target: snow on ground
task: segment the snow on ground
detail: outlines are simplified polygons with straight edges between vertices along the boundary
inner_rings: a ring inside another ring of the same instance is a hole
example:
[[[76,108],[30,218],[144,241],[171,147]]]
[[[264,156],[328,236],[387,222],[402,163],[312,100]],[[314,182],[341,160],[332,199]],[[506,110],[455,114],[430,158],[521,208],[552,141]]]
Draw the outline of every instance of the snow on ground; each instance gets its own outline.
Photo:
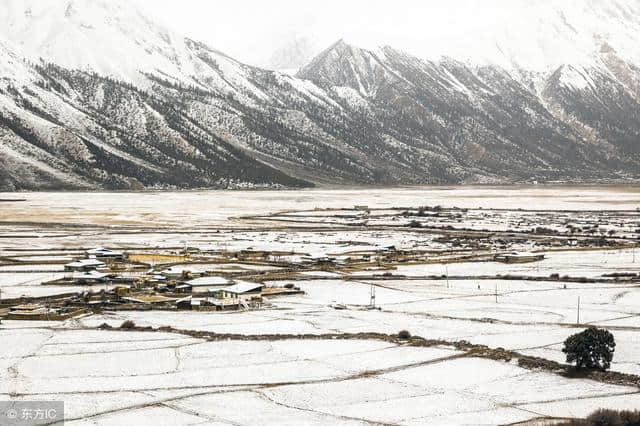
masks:
[[[177,334],[86,330],[106,323],[116,327],[129,318],[138,325],[251,335],[379,332],[392,334],[405,329],[418,336],[455,342],[462,340],[563,362],[562,341],[590,324],[609,327],[618,342],[611,370],[640,375],[640,287],[625,282],[571,283],[514,279],[423,279],[430,275],[465,276],[498,275],[597,277],[614,272],[639,272],[640,259],[630,250],[547,252],[545,261],[528,264],[481,262],[398,266],[386,280],[367,280],[367,276],[388,271],[367,271],[348,280],[341,273],[316,271],[303,274],[307,280],[294,281],[306,294],[268,299],[270,305],[263,310],[217,313],[176,311],[106,312],[61,323],[3,321],[0,327],[0,398],[65,399],[71,424],[172,424],[176,423],[239,424],[362,424],[367,422],[433,424],[514,423],[540,416],[584,416],[596,408],[634,408],[640,401],[637,390],[524,370],[512,364],[473,358],[448,359],[459,354],[449,348],[413,348],[376,341],[325,340],[243,341],[210,342]],[[27,257],[42,253],[41,260],[76,256],[80,249],[102,245],[120,249],[164,247],[169,252],[186,244],[205,250],[275,250],[323,256],[394,246],[409,249],[441,249],[433,235],[402,231],[369,231],[365,229],[283,229],[277,224],[237,216],[320,207],[351,208],[354,204],[385,208],[430,205],[469,207],[526,207],[568,209],[635,209],[640,203],[637,191],[624,188],[426,188],[387,189],[267,192],[184,191],[175,193],[19,194],[27,202],[3,203],[0,213],[0,256]],[[64,275],[54,271],[59,265],[0,266],[1,297],[38,296],[88,290],[84,287],[42,287],[41,283]],[[196,265],[193,270],[269,270],[274,268],[229,262]],[[373,283],[378,309],[368,310]],[[74,227],[34,225],[29,222],[82,225]],[[576,325],[578,296],[580,300],[580,325]],[[293,281],[268,282],[279,287]],[[345,310],[334,309],[337,303],[347,305]],[[16,198],[14,194],[0,194],[0,198]],[[23,269],[52,272],[18,272]]]
[[[551,252],[544,253],[546,257],[543,261],[531,263],[515,263],[509,264],[497,262],[469,262],[448,264],[402,265],[395,269],[394,274],[410,276],[448,275],[456,276],[501,275],[520,275],[544,277],[557,273],[563,276],[595,278],[609,273],[624,272],[634,272],[640,269],[640,250],[629,250],[605,250],[583,251]],[[361,275],[370,275],[367,271]]]
[[[539,355],[552,360],[565,361],[560,351],[562,342],[570,335],[579,331],[585,326],[574,326],[576,311],[570,307],[564,307],[555,295],[549,298],[546,306],[538,306],[532,303],[511,304],[501,301],[495,305],[494,294],[472,299],[458,296],[447,298],[439,294],[432,300],[424,300],[426,296],[377,288],[376,297],[382,310],[366,310],[354,305],[347,310],[335,310],[329,306],[332,302],[365,305],[369,302],[369,285],[328,281],[301,284],[307,294],[276,301],[276,310],[215,314],[192,312],[119,312],[115,314],[96,315],[81,319],[82,324],[95,327],[105,322],[117,327],[128,318],[143,326],[155,326],[170,325],[177,328],[226,333],[237,333],[250,335],[269,334],[317,334],[339,332],[370,332],[396,333],[403,329],[426,338],[452,341],[467,340],[474,343],[517,350],[530,355]],[[586,319],[601,318],[604,326],[608,325],[607,319],[630,315],[631,330],[613,330],[618,345],[611,370],[640,374],[640,365],[633,356],[640,352],[640,335],[637,327],[640,315],[615,312],[615,307],[602,306],[596,303],[582,306],[581,317]],[[567,303],[572,303],[570,296]]]
[[[374,422],[412,424],[453,424],[481,413],[493,424],[536,418],[536,413],[559,412],[559,401],[571,405],[573,414],[583,415],[596,408],[623,405],[616,395],[636,398],[637,389],[525,370],[511,363],[473,358],[459,358],[460,353],[446,347],[418,348],[370,340],[205,341],[174,334],[154,332],[129,332],[65,329],[16,329],[0,330],[4,339],[23,342],[0,359],[3,364],[0,393],[21,400],[60,398],[65,400],[66,417],[70,424],[114,425],[132,421],[138,424],[174,424],[178,422],[217,424],[361,424]],[[529,410],[523,406],[535,406],[536,410]]]
[[[90,292],[98,292],[102,290],[114,288],[114,285],[97,285],[75,286],[68,286],[42,285],[42,283],[63,278],[69,273],[65,273],[48,272],[46,273],[0,273],[0,297],[7,299],[25,297],[43,297],[64,294]]]
[[[52,264],[54,265],[41,264],[33,265],[27,264],[25,265],[4,265],[0,266],[0,273],[8,273],[12,271],[18,271],[27,272],[31,271],[36,270],[40,272],[44,271],[59,272],[64,272],[64,265],[60,264],[61,265]],[[68,260],[69,263],[73,260]]]
[[[606,187],[601,186],[587,187],[520,186],[502,187],[440,187],[430,186],[387,189],[363,189],[272,191],[202,191],[119,193],[98,192],[92,193],[23,193],[19,196],[28,200],[20,203],[6,203],[0,213],[0,219],[20,217],[24,221],[35,220],[52,223],[108,223],[119,212],[126,212],[130,219],[135,218],[142,226],[151,223],[155,226],[169,224],[184,227],[185,223],[213,225],[224,223],[230,218],[245,215],[265,214],[285,210],[311,210],[315,208],[340,208],[366,205],[372,208],[413,207],[424,205],[469,208],[521,208],[534,205],[536,209],[596,210],[605,208],[615,210],[635,210],[640,204],[640,196],[637,190],[628,186]],[[11,193],[0,193],[0,198],[9,199],[16,195]]]

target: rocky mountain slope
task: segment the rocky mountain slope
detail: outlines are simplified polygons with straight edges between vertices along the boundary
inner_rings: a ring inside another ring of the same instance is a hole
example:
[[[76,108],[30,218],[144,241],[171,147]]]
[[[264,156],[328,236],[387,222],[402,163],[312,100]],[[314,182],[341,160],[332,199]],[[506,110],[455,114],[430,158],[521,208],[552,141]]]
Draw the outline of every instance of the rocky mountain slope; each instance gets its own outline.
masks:
[[[640,68],[602,40],[588,62],[564,64],[545,73],[488,64],[476,65],[450,58],[426,61],[390,47],[367,51],[340,41],[329,47],[293,76],[244,65],[214,49],[171,32],[151,22],[125,2],[100,0],[2,0],[0,65],[0,189],[98,188],[301,187],[317,184],[397,184],[524,181],[528,180],[623,179],[640,175]]]

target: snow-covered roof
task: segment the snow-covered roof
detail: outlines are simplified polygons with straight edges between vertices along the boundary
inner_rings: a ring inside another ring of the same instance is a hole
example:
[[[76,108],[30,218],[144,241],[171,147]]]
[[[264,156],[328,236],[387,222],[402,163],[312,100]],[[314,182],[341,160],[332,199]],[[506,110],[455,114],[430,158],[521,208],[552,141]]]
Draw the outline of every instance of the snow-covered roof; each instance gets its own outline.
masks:
[[[81,259],[67,264],[64,266],[73,267],[78,267],[97,266],[106,266],[103,262],[96,259]]]
[[[229,284],[231,281],[223,277],[211,276],[213,277],[202,277],[186,281],[186,285],[187,284],[193,287],[198,287],[203,286],[201,287],[212,286],[224,286]]]
[[[100,247],[101,248],[99,248],[92,249],[85,252],[89,255],[116,256],[123,256],[123,253],[119,251],[116,251]]]
[[[251,292],[260,289],[265,286],[262,284],[246,282],[240,282],[232,286],[221,289],[223,291],[231,293],[240,294]]]
[[[510,253],[504,254],[505,257],[533,257],[544,256],[540,253],[522,252],[514,252]]]
[[[89,272],[73,274],[72,277],[74,279],[93,279],[98,280],[106,278],[113,276],[113,274],[106,273],[102,273],[95,271],[89,271]]]
[[[162,274],[181,274],[184,272],[189,272],[192,270],[191,269],[183,267],[182,267],[173,266],[159,272]]]

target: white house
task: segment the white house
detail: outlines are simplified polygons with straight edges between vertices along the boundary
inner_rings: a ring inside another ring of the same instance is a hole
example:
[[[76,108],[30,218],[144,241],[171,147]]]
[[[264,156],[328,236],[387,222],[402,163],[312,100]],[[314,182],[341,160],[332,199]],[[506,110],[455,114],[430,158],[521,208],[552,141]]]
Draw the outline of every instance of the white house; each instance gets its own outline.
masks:
[[[239,282],[234,285],[220,289],[218,293],[218,297],[224,299],[237,299],[248,300],[261,299],[262,290],[265,286],[263,284],[246,282]]]

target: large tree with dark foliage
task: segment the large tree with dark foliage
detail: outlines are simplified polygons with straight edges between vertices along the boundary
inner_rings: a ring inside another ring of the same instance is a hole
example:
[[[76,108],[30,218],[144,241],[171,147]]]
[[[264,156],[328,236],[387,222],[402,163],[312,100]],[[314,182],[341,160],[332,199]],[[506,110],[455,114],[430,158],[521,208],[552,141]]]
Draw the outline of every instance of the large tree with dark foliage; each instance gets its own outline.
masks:
[[[591,327],[582,332],[572,335],[565,340],[563,351],[566,355],[566,360],[569,364],[575,362],[578,368],[583,368],[607,370],[610,366],[616,346],[614,337],[608,330]]]

